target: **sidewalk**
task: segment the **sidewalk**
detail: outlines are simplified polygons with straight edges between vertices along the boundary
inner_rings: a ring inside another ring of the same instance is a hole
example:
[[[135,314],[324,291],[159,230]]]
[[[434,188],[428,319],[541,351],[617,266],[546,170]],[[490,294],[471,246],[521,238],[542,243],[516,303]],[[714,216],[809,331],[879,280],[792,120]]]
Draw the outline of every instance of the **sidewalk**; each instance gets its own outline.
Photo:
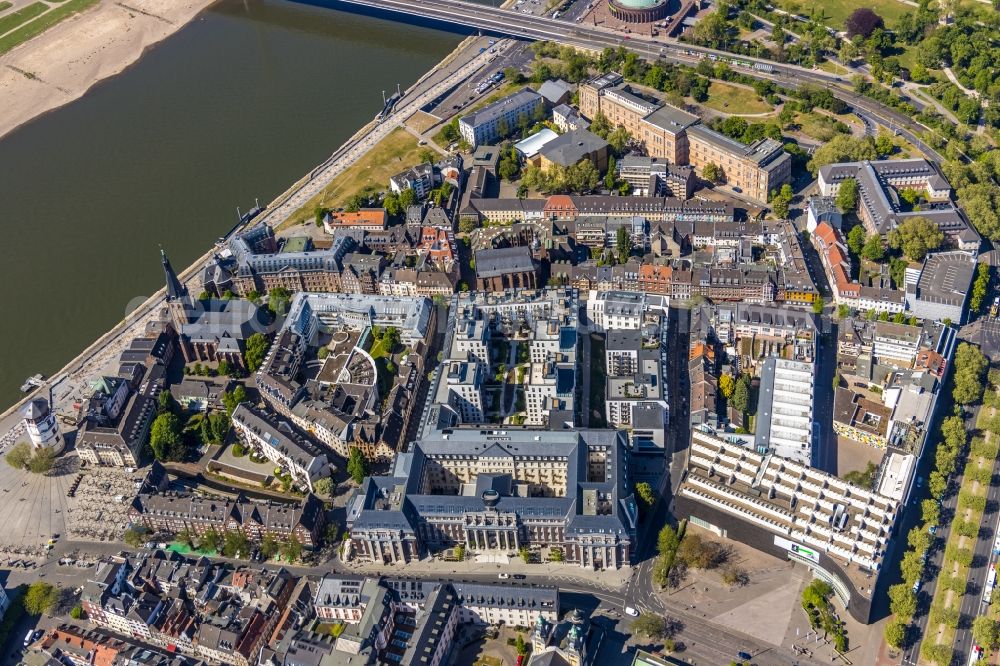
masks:
[[[536,580],[541,576],[564,584],[575,582],[591,587],[597,587],[610,592],[620,593],[632,575],[633,567],[624,567],[619,570],[605,570],[597,571],[586,569],[571,563],[525,563],[518,557],[508,558],[507,562],[486,561],[480,562],[473,557],[463,562],[451,562],[428,558],[407,563],[383,564],[354,561],[348,562],[338,561],[339,565],[353,573],[372,575],[390,575],[427,574],[448,577],[467,575],[497,575],[504,573],[512,575],[529,575]]]

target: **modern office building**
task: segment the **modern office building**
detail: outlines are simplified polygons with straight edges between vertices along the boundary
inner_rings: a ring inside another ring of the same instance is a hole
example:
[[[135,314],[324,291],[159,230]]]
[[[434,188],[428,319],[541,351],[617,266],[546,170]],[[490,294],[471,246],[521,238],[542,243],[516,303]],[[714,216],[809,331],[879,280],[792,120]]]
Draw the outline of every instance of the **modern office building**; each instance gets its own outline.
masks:
[[[769,451],[763,454],[741,445],[695,430],[692,436],[690,459],[675,500],[675,511],[678,516],[688,517],[691,523],[724,537],[740,541],[769,554],[803,565],[817,577],[829,583],[850,614],[860,622],[870,623],[872,604],[884,558],[893,537],[900,506],[899,501],[859,487],[804,464]]]

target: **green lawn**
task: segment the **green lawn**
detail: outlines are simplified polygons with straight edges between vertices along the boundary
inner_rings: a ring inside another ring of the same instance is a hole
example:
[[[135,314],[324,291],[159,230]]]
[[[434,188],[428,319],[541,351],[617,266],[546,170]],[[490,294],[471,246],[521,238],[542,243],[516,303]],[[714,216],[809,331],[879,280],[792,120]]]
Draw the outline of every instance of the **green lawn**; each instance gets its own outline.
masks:
[[[35,2],[0,18],[0,34],[4,34],[28,21],[42,14],[48,9],[48,5],[42,2]],[[7,2],[5,9],[11,6],[11,3]]]
[[[39,18],[8,33],[0,39],[0,54],[5,53],[22,43],[35,37],[62,20],[87,9],[96,4],[99,0],[69,0],[64,4],[49,11]]]
[[[745,114],[758,114],[767,113],[773,110],[772,106],[760,97],[752,90],[716,81],[712,81],[709,88],[709,99],[701,103],[705,107],[721,112],[738,115]]]
[[[12,2],[4,1],[0,3],[0,12],[2,12],[8,9],[12,6]]]
[[[855,10],[859,8],[870,8],[883,18],[889,27],[893,26],[898,18],[904,13],[915,9],[895,0],[842,0],[833,3],[822,0],[777,0],[777,4],[783,9],[805,16],[813,15],[822,22],[838,30],[844,30],[847,17]]]
[[[837,120],[828,116],[814,112],[796,114],[795,123],[798,124],[802,133],[810,137],[819,141],[828,141],[838,134],[837,124]]]
[[[397,128],[370,150],[360,159],[334,179],[330,184],[292,215],[285,226],[312,220],[316,206],[320,205],[330,208],[342,207],[351,196],[366,191],[380,191],[388,188],[390,177],[420,162],[419,153],[427,148],[418,146],[417,139],[404,129]]]

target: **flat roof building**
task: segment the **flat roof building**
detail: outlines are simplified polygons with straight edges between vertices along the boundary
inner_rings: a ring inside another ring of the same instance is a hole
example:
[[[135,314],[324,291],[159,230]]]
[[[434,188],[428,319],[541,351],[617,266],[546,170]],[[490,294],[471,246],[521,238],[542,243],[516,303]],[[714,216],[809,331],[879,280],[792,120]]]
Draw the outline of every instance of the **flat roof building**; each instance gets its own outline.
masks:
[[[757,415],[755,445],[758,452],[770,452],[806,465],[811,464],[813,435],[813,385],[815,369],[813,363],[770,357],[764,360],[761,370]]]
[[[872,602],[882,565],[894,532],[900,504],[897,500],[861,488],[804,464],[769,452],[762,454],[751,449],[696,430],[693,434],[688,466],[676,498],[677,515],[689,517],[692,524],[707,528],[770,554],[804,565],[830,584],[853,617],[864,623],[870,623]]]

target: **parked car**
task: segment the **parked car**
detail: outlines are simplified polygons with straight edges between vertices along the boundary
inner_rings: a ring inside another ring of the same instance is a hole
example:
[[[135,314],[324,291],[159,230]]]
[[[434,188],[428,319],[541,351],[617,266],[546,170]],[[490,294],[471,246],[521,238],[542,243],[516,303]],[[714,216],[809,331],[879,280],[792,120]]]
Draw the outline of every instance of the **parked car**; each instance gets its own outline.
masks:
[[[632,617],[636,617],[640,614],[639,613],[636,609],[630,606],[626,606],[623,611],[628,615]]]

